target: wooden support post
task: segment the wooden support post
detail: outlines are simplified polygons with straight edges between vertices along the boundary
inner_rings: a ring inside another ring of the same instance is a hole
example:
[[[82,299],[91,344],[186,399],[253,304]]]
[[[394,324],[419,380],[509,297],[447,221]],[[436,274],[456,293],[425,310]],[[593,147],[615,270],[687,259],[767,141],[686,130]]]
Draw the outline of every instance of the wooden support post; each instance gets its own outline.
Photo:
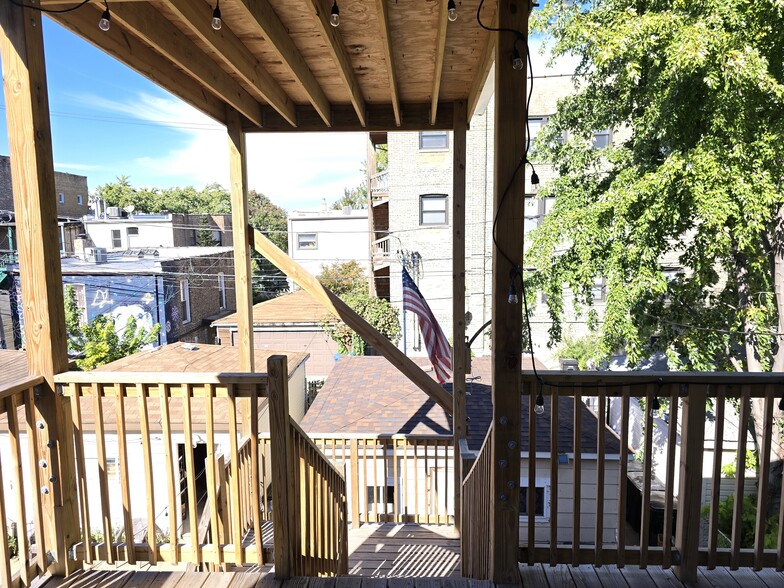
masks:
[[[15,212],[16,219],[28,365],[31,373],[42,375],[46,381],[36,391],[36,421],[43,423],[43,428],[36,428],[39,456],[48,463],[46,468],[38,468],[38,482],[34,492],[46,487],[47,492],[41,495],[46,543],[54,560],[47,570],[54,575],[66,575],[78,564],[68,561],[68,547],[81,540],[76,500],[76,484],[73,433],[70,402],[55,395],[54,375],[68,369],[64,305],[58,236],[56,195],[47,85],[43,45],[41,12],[21,8],[9,2],[1,2],[0,7],[0,40]]]
[[[678,504],[678,515],[675,542],[675,547],[680,556],[680,562],[674,569],[677,577],[684,583],[696,583],[698,572],[698,556],[700,536],[699,529],[700,518],[692,513],[699,513],[701,504],[701,484],[697,483],[702,477],[706,408],[706,385],[691,385],[688,396],[683,399],[682,412],[680,466]]]
[[[359,487],[359,462],[358,439],[352,439],[350,443],[351,483],[352,505],[352,514],[351,519],[353,528],[358,529],[360,525],[360,510]]]
[[[253,300],[251,274],[251,248],[247,191],[247,167],[245,143],[245,136],[241,126],[241,117],[235,109],[227,105],[226,119],[229,145],[232,223],[234,251],[235,288],[237,314],[237,341],[240,357],[240,372],[254,372]],[[241,435],[244,440],[251,430],[249,419],[251,413],[248,399],[236,400],[242,421]]]
[[[288,372],[286,356],[276,355],[269,358],[267,364],[269,395],[269,409],[272,482],[274,517],[273,522],[274,557],[276,578],[287,579],[293,575],[294,542],[297,536],[296,525],[296,510],[294,481],[295,477],[294,469],[295,465],[290,432],[288,394]]]
[[[520,456],[522,308],[520,303],[510,304],[508,298],[511,272],[520,268],[523,248],[524,170],[519,163],[524,154],[526,137],[526,75],[511,68],[511,57],[517,37],[511,30],[527,36],[530,4],[523,0],[499,0],[498,5],[498,25],[502,32],[498,33],[496,48],[494,209],[496,246],[493,250],[492,338],[493,358],[493,420],[490,510],[490,526],[491,580],[497,583],[519,583],[518,561]],[[523,43],[518,43],[518,51],[525,51]]]
[[[466,150],[467,110],[466,101],[456,101],[454,107],[453,158],[453,202],[452,209],[453,243],[452,261],[453,267],[453,319],[452,323],[453,339],[453,409],[454,501],[454,518],[455,526],[459,531],[461,522],[460,516],[462,477],[460,465],[460,440],[466,438],[466,387],[465,378],[467,369],[465,339],[466,330],[465,311],[465,208],[466,186]]]

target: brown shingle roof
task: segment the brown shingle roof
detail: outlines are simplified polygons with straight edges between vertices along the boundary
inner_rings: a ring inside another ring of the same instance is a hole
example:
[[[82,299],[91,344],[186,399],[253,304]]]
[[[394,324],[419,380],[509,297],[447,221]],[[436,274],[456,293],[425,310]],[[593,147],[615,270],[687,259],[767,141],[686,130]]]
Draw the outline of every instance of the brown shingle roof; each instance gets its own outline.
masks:
[[[320,323],[329,315],[328,311],[304,290],[299,290],[253,305],[253,325],[273,325],[311,323]],[[237,314],[233,313],[213,322],[212,326],[232,326],[237,325]]]
[[[399,434],[422,435],[452,435],[452,425],[450,417],[383,357],[342,357],[336,364],[329,378],[302,422],[303,429],[311,433],[361,433],[383,435]],[[466,408],[468,419],[468,442],[471,450],[480,448],[492,418],[491,379],[491,358],[472,359],[472,376],[480,376],[477,380],[467,385]],[[563,395],[559,400],[559,426],[558,453],[573,453],[574,399]],[[582,453],[595,453],[597,449],[597,417],[581,402],[582,420]],[[537,416],[537,451],[550,452],[550,406],[546,398],[544,414]],[[521,411],[521,451],[528,451],[528,398],[523,396]],[[609,428],[604,427],[607,454],[618,454],[620,446],[619,439]],[[426,358],[413,358],[421,367],[430,368]],[[524,358],[523,369],[531,369],[530,358]]]

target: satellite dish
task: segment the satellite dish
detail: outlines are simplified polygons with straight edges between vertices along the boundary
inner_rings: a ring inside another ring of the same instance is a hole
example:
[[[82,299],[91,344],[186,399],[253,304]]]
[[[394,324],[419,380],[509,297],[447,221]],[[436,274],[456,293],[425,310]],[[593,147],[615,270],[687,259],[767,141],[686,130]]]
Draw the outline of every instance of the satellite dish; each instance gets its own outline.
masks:
[[[135,208],[135,206],[131,204],[132,205],[125,206],[123,210],[129,214],[131,214],[134,212]]]

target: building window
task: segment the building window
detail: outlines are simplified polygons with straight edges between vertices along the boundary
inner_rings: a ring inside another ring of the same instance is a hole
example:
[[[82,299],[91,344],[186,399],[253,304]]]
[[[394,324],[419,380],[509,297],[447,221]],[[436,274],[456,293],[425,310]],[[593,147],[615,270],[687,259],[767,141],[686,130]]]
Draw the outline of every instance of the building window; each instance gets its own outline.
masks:
[[[376,514],[383,513],[392,513],[394,509],[395,489],[394,483],[384,486],[367,486],[367,499],[368,511]]]
[[[447,131],[425,131],[419,133],[419,150],[448,150],[449,146],[448,134]]]
[[[601,149],[605,148],[609,146],[611,142],[611,133],[610,129],[604,129],[595,132],[593,136],[593,148],[597,149]]]
[[[420,225],[446,225],[448,220],[447,211],[447,195],[443,194],[427,194],[425,195],[420,195]]]
[[[548,120],[544,117],[534,117],[528,119],[528,128],[530,141],[529,144],[532,147],[535,140],[539,133]]]
[[[75,296],[76,304],[78,311],[79,322],[83,325],[87,323],[87,311],[86,298],[85,285],[81,284],[64,284],[64,292],[66,292],[69,286],[73,288]]]
[[[183,324],[191,322],[191,313],[189,289],[189,284],[188,280],[180,280],[180,296],[181,316]]]
[[[298,249],[309,249],[314,250],[318,248],[317,243],[317,235],[314,233],[303,233],[298,235]]]
[[[605,282],[603,278],[597,278],[594,282],[594,284],[591,290],[593,302],[600,302],[605,300],[606,296],[606,286]]]
[[[226,296],[225,281],[225,275],[222,273],[218,273],[219,298],[219,308],[224,310],[227,306]]]
[[[550,486],[538,480],[535,489],[535,509],[534,514],[536,519],[547,519],[549,516]],[[521,482],[519,498],[520,518],[527,518],[528,514],[528,480],[522,480]]]
[[[126,230],[128,246],[130,249],[131,245],[131,238],[134,237],[138,237],[139,233],[139,228],[137,227],[128,227]]]
[[[64,193],[59,193],[59,202],[60,204],[64,204],[65,202],[65,197]]]
[[[83,203],[83,196],[82,194],[78,194],[77,197],[77,203],[80,205],[84,204]]]
[[[121,232],[118,228],[111,230],[112,244],[112,249],[118,249],[122,247]]]

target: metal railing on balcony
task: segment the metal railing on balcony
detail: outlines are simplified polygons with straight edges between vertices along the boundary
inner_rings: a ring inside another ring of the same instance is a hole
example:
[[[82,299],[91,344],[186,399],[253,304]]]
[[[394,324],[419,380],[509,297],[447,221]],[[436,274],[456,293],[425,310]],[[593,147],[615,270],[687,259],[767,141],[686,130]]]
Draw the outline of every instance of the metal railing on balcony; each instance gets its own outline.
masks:
[[[372,241],[372,259],[374,268],[378,269],[381,266],[388,265],[394,261],[394,253],[391,249],[391,245],[392,239],[388,236]]]

